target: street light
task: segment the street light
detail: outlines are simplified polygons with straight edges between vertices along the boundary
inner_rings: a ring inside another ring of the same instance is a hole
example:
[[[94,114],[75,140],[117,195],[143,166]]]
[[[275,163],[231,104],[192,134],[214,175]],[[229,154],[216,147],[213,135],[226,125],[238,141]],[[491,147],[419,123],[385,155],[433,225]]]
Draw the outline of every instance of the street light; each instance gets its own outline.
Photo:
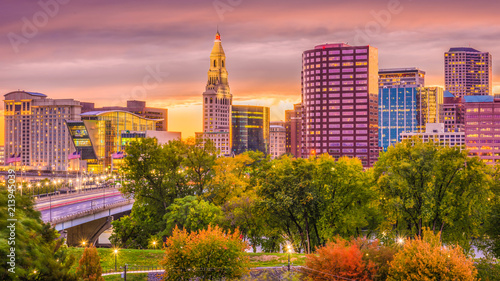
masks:
[[[116,248],[114,249],[115,263],[115,273],[117,270],[117,259],[118,249]]]
[[[290,271],[290,256],[292,252],[292,246],[289,244],[287,244],[288,260],[288,271]]]

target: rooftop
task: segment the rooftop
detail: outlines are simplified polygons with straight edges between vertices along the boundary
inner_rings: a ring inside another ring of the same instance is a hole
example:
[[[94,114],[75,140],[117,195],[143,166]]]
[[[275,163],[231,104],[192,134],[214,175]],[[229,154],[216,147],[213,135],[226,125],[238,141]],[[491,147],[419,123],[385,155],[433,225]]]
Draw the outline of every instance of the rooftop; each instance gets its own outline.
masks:
[[[450,48],[449,52],[474,52],[478,53],[481,52],[473,48],[467,47],[457,47],[455,48]]]
[[[470,103],[479,102],[493,102],[495,97],[487,95],[482,95],[484,96],[464,96],[465,103],[466,102]]]
[[[446,98],[455,98],[455,97],[452,93],[448,91],[444,91],[443,97]]]

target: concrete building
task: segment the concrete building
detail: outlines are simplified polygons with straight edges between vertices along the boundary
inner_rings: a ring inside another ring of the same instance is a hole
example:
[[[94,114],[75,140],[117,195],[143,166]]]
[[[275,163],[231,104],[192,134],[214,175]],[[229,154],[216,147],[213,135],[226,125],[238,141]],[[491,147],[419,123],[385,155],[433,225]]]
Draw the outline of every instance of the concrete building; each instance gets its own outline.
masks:
[[[5,121],[5,155],[17,154],[21,154],[21,162],[16,165],[28,166],[26,169],[30,169],[54,171],[66,171],[72,168],[68,159],[68,155],[75,151],[67,128],[65,125],[65,120],[80,120],[81,107],[80,102],[72,99],[50,99],[45,95],[40,93],[20,91],[15,91],[4,95]]]
[[[302,137],[303,139],[302,132],[303,128],[302,127],[302,104],[298,104],[294,104],[294,110],[285,110],[285,118],[286,140],[286,152],[291,154],[297,158],[302,158]]]
[[[492,96],[464,96],[465,114],[465,134],[466,148],[469,150],[470,156],[478,156],[485,162],[488,164],[500,164],[500,95]]]
[[[208,74],[208,79],[203,97],[203,133],[196,133],[197,138],[211,139],[220,154],[227,156],[231,154],[231,123],[231,113],[232,97],[228,82],[228,73],[226,69],[226,59],[224,51],[221,44],[221,38],[219,32],[217,32],[212,50],[210,56],[210,64]]]
[[[303,53],[302,60],[302,94],[304,141],[302,157],[327,153],[336,158],[343,156],[359,158],[365,167],[371,167],[378,158],[379,151],[378,140],[378,50],[370,46],[352,46],[342,43],[319,45]]]
[[[450,50],[444,54],[445,70],[445,89],[451,92],[455,97],[460,98],[470,95],[492,95],[492,56],[487,52],[482,52],[472,48],[463,48],[450,48]]]
[[[389,69],[379,69],[379,88],[410,88],[425,87],[425,72],[417,68],[393,68]]]
[[[286,133],[285,122],[281,121],[277,121],[275,122],[270,122],[270,149],[269,149],[272,160],[273,159],[277,158],[286,153]]]
[[[407,87],[403,88],[383,88],[379,89],[379,145],[385,152],[389,146],[401,142],[401,133],[417,133],[426,132],[426,123],[435,123],[439,122],[439,108],[441,108],[443,101],[443,89],[439,87],[428,87],[410,88]]]
[[[458,147],[465,147],[465,132],[445,132],[445,124],[441,123],[427,123],[426,126],[426,131],[421,133],[401,133],[401,141],[405,140],[410,139],[415,136],[420,138],[425,142],[433,141],[445,146]]]
[[[269,154],[269,137],[270,115],[270,111],[269,107],[242,105],[232,105],[232,114],[231,118],[232,122],[232,155],[236,155],[248,151],[260,151],[266,154]]]
[[[440,115],[440,122],[444,123],[446,132],[464,132],[464,117],[465,115],[463,98],[459,98],[454,96],[451,92],[445,90],[443,98],[443,103],[440,107],[439,113]]]
[[[96,108],[94,104],[95,103],[81,102],[82,106],[82,113],[93,111],[103,111],[118,110],[130,112],[143,117],[150,119],[156,119],[161,120],[156,123],[156,131],[168,131],[168,109],[162,108],[157,108],[147,107],[145,101],[129,100],[126,107],[115,106],[111,106]]]

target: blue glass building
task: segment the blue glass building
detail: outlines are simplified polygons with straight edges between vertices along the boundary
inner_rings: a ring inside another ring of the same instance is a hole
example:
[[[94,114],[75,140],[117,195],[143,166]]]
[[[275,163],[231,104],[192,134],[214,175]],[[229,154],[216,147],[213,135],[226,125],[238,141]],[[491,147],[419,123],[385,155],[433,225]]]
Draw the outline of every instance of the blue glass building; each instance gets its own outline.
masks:
[[[400,134],[403,132],[416,132],[419,128],[419,112],[418,108],[420,104],[417,99],[418,95],[418,89],[413,87],[411,88],[385,88],[379,89],[379,93],[378,97],[379,101],[379,146],[385,151],[387,151],[388,147],[396,143],[400,142]]]

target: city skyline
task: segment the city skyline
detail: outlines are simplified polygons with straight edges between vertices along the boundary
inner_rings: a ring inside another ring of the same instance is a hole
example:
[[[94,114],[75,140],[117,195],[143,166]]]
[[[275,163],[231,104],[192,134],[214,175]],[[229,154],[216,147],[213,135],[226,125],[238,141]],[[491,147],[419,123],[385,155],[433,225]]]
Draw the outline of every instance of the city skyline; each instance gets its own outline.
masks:
[[[471,5],[464,1],[421,2],[397,1],[358,1],[354,3],[323,1],[314,1],[304,5],[297,1],[278,1],[270,4],[259,1],[189,1],[182,3],[167,3],[163,1],[148,1],[147,5],[133,1],[109,1],[95,9],[95,1],[77,2],[52,0],[40,2],[56,4],[43,7],[35,2],[21,1],[4,4],[7,13],[0,18],[2,65],[0,69],[0,88],[4,94],[18,89],[43,93],[53,98],[70,98],[84,102],[95,102],[97,106],[124,106],[129,99],[146,100],[151,107],[164,107],[169,109],[169,131],[182,131],[184,137],[194,136],[194,132],[202,131],[202,90],[205,86],[209,51],[213,44],[213,37],[218,25],[224,44],[234,105],[247,104],[271,107],[271,121],[284,120],[284,111],[300,101],[301,52],[319,44],[330,43],[369,44],[379,49],[379,68],[418,67],[426,72],[426,86],[438,85],[444,87],[444,53],[452,47],[472,47],[492,54],[493,60],[493,93],[500,93],[499,65],[500,46],[495,42],[496,26],[488,22],[496,20],[494,11],[500,4],[480,1]],[[36,30],[28,33],[30,23]],[[425,20],[419,16],[426,12]],[[44,24],[43,13],[47,19]]]

